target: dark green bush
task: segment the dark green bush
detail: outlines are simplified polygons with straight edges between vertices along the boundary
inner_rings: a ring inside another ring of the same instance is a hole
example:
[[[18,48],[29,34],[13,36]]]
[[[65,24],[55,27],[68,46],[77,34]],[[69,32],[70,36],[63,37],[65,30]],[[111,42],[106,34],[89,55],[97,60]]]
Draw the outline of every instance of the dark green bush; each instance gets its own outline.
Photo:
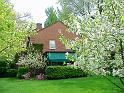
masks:
[[[6,76],[7,77],[16,77],[17,73],[17,69],[7,69]]]
[[[26,67],[19,67],[18,69],[17,76],[18,78],[22,78],[22,75],[28,72],[28,68]]]
[[[6,74],[7,68],[5,67],[0,67],[0,77],[4,77]]]
[[[47,79],[60,79],[69,78],[82,77],[87,76],[87,75],[81,68],[77,68],[66,66],[48,66],[45,70],[45,74]]]
[[[4,61],[0,61],[0,67],[6,67],[7,65],[8,64]]]
[[[10,69],[17,69],[17,67],[16,63],[12,62],[8,62],[10,63],[8,65]]]
[[[0,77],[4,77],[6,73],[7,69],[7,60],[5,60],[5,59],[0,57]]]
[[[11,63],[12,63],[9,59],[8,61],[6,57],[1,57],[0,55],[0,77],[15,77],[17,73],[17,70],[15,69],[11,69],[10,64]]]

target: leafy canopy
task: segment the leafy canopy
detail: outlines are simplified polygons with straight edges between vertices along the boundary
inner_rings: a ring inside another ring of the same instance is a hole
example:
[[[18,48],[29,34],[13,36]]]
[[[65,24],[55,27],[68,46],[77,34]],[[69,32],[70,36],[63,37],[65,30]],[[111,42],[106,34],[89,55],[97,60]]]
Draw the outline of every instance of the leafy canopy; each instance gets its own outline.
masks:
[[[15,53],[21,51],[25,49],[24,42],[25,39],[28,34],[29,36],[29,32],[32,30],[31,23],[27,22],[28,23],[21,23],[20,25],[18,20],[20,20],[16,18],[16,15],[13,9],[11,4],[7,2],[5,1],[7,0],[0,0],[0,56],[4,56],[10,59],[14,56],[12,55],[15,55]]]
[[[47,18],[44,24],[45,27],[50,25],[56,22],[57,21],[58,21],[57,13],[55,9],[52,7],[50,7],[45,10],[45,11]]]

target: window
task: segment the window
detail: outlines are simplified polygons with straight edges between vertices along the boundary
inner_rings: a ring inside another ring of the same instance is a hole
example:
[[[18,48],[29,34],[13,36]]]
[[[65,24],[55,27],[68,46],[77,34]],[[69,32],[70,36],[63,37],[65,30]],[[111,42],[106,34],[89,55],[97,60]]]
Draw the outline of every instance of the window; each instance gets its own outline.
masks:
[[[61,29],[58,29],[59,34],[62,34]]]
[[[56,49],[56,47],[55,40],[50,40],[49,43],[49,48],[52,49]]]

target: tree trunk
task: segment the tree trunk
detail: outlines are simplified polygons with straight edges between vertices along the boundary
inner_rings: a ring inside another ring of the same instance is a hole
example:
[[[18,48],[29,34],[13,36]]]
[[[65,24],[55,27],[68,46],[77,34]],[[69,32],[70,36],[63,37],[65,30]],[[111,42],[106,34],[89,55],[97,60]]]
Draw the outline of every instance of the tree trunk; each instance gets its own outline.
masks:
[[[122,42],[123,44],[122,39],[120,39],[120,50],[121,56],[123,63],[123,68],[124,66],[124,56],[123,50],[123,46]]]

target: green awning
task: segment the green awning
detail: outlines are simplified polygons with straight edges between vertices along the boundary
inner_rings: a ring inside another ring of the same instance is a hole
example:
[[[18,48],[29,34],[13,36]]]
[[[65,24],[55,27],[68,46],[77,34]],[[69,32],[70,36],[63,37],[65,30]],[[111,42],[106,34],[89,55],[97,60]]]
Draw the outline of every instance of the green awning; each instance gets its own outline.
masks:
[[[47,52],[48,61],[53,62],[65,62],[63,61],[67,62],[70,60],[66,59],[65,54],[65,52],[49,52],[48,54]]]

